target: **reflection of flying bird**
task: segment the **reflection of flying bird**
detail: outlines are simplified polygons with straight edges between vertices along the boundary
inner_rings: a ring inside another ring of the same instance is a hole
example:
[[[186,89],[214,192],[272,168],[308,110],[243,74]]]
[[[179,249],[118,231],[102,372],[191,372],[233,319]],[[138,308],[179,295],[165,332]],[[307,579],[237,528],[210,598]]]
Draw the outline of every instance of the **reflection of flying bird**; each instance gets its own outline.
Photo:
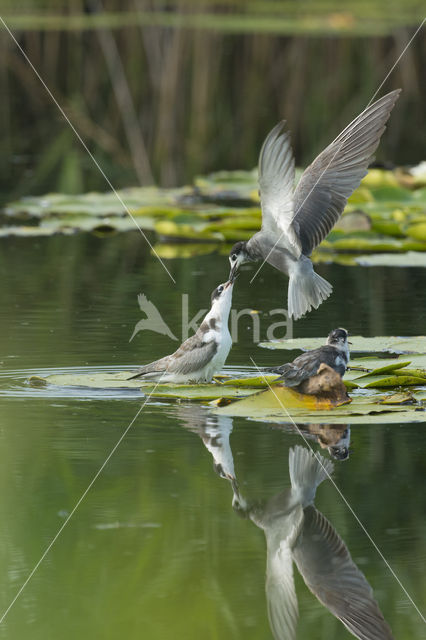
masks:
[[[330,332],[325,345],[302,354],[292,362],[270,370],[280,374],[286,386],[291,387],[295,387],[316,374],[321,364],[325,364],[332,368],[341,376],[345,374],[349,359],[348,333],[345,329],[339,328]]]
[[[267,564],[266,591],[270,624],[276,640],[291,640],[296,638],[298,608],[293,573],[293,560],[311,592],[337,617],[354,636],[363,640],[392,640],[393,636],[372,594],[372,590],[365,577],[354,563],[345,544],[331,524],[313,505],[317,487],[333,471],[333,464],[320,456],[315,456],[305,448],[297,446],[289,451],[289,470],[292,488],[275,496],[263,507],[252,508],[249,516],[255,524],[264,529],[267,543]]]
[[[234,277],[225,283],[218,286],[211,295],[211,308],[195,334],[189,338],[172,354],[155,361],[144,366],[134,375],[130,379],[142,377],[147,380],[156,380],[164,382],[182,383],[199,382],[210,382],[213,376],[221,370],[228,356],[232,343],[228,327],[228,319],[232,301],[232,294]]]
[[[150,301],[147,298],[144,294],[138,294],[138,301],[141,311],[145,313],[147,317],[141,320],[136,324],[132,335],[129,341],[130,343],[137,333],[143,330],[150,330],[167,336],[176,341],[177,337],[173,334],[168,326],[164,321],[160,313],[154,304]]]
[[[341,215],[348,199],[367,172],[367,167],[385,129],[385,124],[401,90],[396,90],[384,96],[369,106],[342,131],[339,135],[314,161],[304,172],[296,188],[294,190],[295,167],[288,132],[283,132],[284,122],[279,123],[268,135],[262,147],[259,158],[259,182],[262,212],[262,229],[248,241],[236,243],[229,254],[232,274],[243,262],[264,260],[289,277],[288,292],[288,310],[290,317],[298,319],[313,308],[317,308],[332,293],[332,286],[315,272],[309,257],[313,251],[329,233]]]

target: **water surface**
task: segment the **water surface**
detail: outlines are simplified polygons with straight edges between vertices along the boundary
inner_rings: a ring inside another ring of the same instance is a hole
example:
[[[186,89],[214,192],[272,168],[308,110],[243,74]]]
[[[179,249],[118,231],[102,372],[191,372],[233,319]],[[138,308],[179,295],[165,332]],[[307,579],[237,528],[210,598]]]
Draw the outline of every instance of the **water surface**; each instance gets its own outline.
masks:
[[[27,377],[58,371],[130,367],[167,354],[177,345],[165,335],[142,331],[129,343],[135,323],[142,318],[136,295],[142,292],[156,304],[170,328],[180,336],[182,293],[188,293],[190,314],[208,306],[210,293],[229,273],[225,258],[215,255],[167,261],[176,286],[146,249],[138,232],[102,238],[87,235],[2,241],[0,257],[1,296],[0,325],[2,344],[0,368],[2,481],[0,552],[1,564],[0,609],[5,610],[141,406],[143,398],[134,392],[30,388]],[[82,637],[167,639],[178,638],[271,638],[265,594],[266,546],[264,533],[232,506],[232,485],[214,470],[211,412],[197,405],[151,401],[140,414],[1,625],[0,638]],[[425,601],[425,431],[422,425],[365,425],[351,426],[350,459],[335,462],[334,480],[418,607]],[[357,335],[424,334],[425,287],[422,269],[358,268],[322,264],[317,270],[335,285],[332,298],[294,327],[294,337],[326,335],[332,327],[344,326]],[[230,451],[240,491],[248,503],[259,504],[289,487],[288,449],[305,441],[292,425],[270,425],[237,417],[225,425]],[[353,559],[374,590],[374,596],[397,639],[426,638],[424,624],[412,604],[330,481],[319,486],[315,503],[347,545]],[[233,307],[260,310],[261,338],[265,338],[269,311],[282,305],[287,281],[269,267],[249,286],[250,271],[243,272],[237,283]],[[299,612],[298,638],[346,639],[352,636],[317,600],[295,572]],[[239,321],[239,340],[228,358],[230,367],[248,366],[250,355],[261,365],[276,364],[284,354],[261,349],[252,343],[252,320],[248,314]],[[328,459],[329,453],[312,434],[307,442]]]

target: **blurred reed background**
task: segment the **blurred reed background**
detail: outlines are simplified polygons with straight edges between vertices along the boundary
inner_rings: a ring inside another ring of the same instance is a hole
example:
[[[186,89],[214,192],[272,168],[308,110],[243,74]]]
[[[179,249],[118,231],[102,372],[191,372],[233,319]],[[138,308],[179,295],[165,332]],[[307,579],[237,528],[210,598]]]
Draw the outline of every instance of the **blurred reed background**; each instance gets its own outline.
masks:
[[[304,165],[366,105],[422,20],[422,3],[414,0],[397,1],[363,0],[342,3],[335,0],[276,1],[146,0],[29,0],[2,0],[2,16],[116,188],[154,182],[165,187],[191,182],[194,175],[220,169],[252,168],[256,163],[260,145],[267,131],[282,117],[288,120],[298,165]],[[22,195],[56,191],[72,193],[108,189],[105,182],[4,28],[0,32],[1,145],[0,150],[1,197],[4,201]],[[402,86],[403,94],[392,117],[390,130],[381,143],[378,160],[410,165],[424,159],[425,142],[423,109],[426,87],[424,80],[426,42],[424,26],[380,93]]]

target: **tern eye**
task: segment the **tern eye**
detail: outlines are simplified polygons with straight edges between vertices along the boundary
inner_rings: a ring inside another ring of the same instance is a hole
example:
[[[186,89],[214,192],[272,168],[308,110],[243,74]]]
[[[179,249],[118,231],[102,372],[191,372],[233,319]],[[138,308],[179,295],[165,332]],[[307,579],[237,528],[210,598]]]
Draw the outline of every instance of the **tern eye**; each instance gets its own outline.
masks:
[[[233,254],[231,257],[231,259],[234,263],[237,259],[237,254]]]
[[[223,291],[223,287],[222,285],[218,287],[218,292],[220,295]]]

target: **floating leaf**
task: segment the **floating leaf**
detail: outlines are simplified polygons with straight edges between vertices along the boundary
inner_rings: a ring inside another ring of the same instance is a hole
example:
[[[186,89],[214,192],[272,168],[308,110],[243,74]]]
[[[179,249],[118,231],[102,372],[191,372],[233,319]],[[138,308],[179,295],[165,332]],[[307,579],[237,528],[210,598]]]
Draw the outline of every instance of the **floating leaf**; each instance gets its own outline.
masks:
[[[402,362],[398,361],[387,365],[373,369],[369,372],[361,376],[357,380],[369,376],[392,372],[407,366],[412,362],[408,361]]]
[[[406,375],[413,376],[421,378],[426,378],[426,369],[418,369],[402,368],[404,369],[397,370],[393,373],[398,376]]]
[[[263,409],[284,411],[291,409],[303,409],[306,411],[312,411],[327,410],[340,405],[349,403],[350,399],[338,402],[333,401],[327,398],[320,398],[313,395],[301,394],[294,390],[283,385],[274,385],[273,389],[268,389],[254,393],[244,401],[244,409],[249,412],[251,406],[256,411]]]
[[[387,377],[375,379],[363,385],[363,388],[382,388],[387,387],[410,386],[419,386],[426,385],[426,378],[406,375],[395,375]]]
[[[355,263],[364,266],[380,266],[403,267],[426,267],[426,253],[410,251],[403,254],[386,254],[388,253],[359,256],[354,257]]]
[[[389,352],[397,354],[409,353],[418,354],[426,354],[426,336],[401,337],[395,336],[369,337],[357,336],[351,336],[350,339],[352,343],[351,352]],[[289,350],[300,349],[305,351],[319,347],[324,344],[324,338],[300,338],[296,339],[285,339],[259,343],[260,347],[271,349],[280,349]]]
[[[345,379],[344,378],[343,382],[346,388],[346,389],[350,391],[359,387],[359,385],[355,382],[351,380]]]
[[[192,241],[231,242],[247,239],[261,226],[257,177],[257,171],[244,171],[220,172],[195,179],[195,185],[169,190],[153,187],[139,187],[117,191],[118,196],[113,192],[72,195],[55,193],[37,197],[27,197],[6,206],[5,213],[13,219],[32,218],[36,224],[30,230],[18,232],[18,223],[1,231],[1,235],[45,235],[75,231],[88,231],[101,234],[134,229],[135,224],[127,214],[128,210],[143,230],[156,228],[160,237]],[[424,209],[426,202],[426,189],[412,190],[414,177],[408,174],[410,179],[409,189],[401,185],[401,173],[372,169],[350,198],[342,218],[323,243],[320,251],[328,250],[332,252],[329,261],[338,260],[332,257],[337,253],[426,251]],[[50,220],[53,226],[46,230],[41,227]],[[297,169],[297,176],[301,175],[301,169]]]
[[[397,179],[392,171],[377,169],[373,169],[375,168],[369,170],[367,175],[363,178],[361,184],[361,188],[375,189],[386,186],[399,187],[399,184]]]
[[[277,380],[281,376],[274,374],[267,374],[259,376],[234,379],[230,379],[222,384],[227,385],[237,386],[263,388]]]
[[[348,233],[352,233],[362,231],[369,231],[371,228],[371,220],[369,216],[365,213],[361,211],[356,210],[354,211],[350,211],[345,213],[335,225],[334,230],[339,230]]]
[[[157,233],[167,238],[186,238],[199,241],[211,241],[216,242],[224,239],[221,234],[213,232],[205,231],[206,224],[204,222],[200,222],[197,226],[184,223],[178,223],[172,220],[163,220],[156,223],[154,228]]]
[[[158,243],[154,246],[155,254],[163,259],[188,258],[202,255],[206,255],[218,250],[220,246],[212,242],[206,243],[199,243],[201,242],[194,243],[186,242],[184,243]]]
[[[32,376],[29,380],[31,385],[40,387],[48,384],[65,387],[83,387],[107,389],[115,389],[119,388],[126,389],[140,389],[143,394],[156,398],[184,399],[188,400],[207,401],[219,398],[234,398],[243,397],[255,392],[261,386],[266,387],[266,382],[261,385],[260,377],[252,378],[247,378],[247,384],[244,378],[233,380],[225,377],[225,382],[206,384],[158,384],[154,382],[143,382],[139,379],[128,380],[132,372],[122,372],[116,373],[110,373],[54,374],[46,377]],[[266,376],[270,379],[274,379],[278,376]]]
[[[412,404],[416,403],[416,400],[412,393],[408,392],[401,392],[393,394],[389,396],[385,396],[380,402],[380,404],[408,404],[406,403]]]
[[[405,231],[408,236],[426,243],[426,222],[422,222],[420,223],[414,224],[406,227]]]
[[[281,397],[281,404],[270,392],[261,392],[241,400],[231,401],[225,406],[216,406],[217,414],[239,416],[264,422],[265,421],[277,423],[289,422],[300,423],[354,424],[365,423],[368,415],[368,424],[381,423],[426,422],[426,412],[422,405],[413,407],[402,404],[384,404],[382,396],[352,394],[352,403],[325,410],[316,409],[315,411],[291,404],[289,397]]]
[[[375,214],[371,214],[370,216],[372,223],[371,227],[373,231],[379,234],[384,235],[395,236],[393,237],[401,238],[405,236],[401,226],[401,222],[399,222],[394,219],[386,219],[383,215]]]

